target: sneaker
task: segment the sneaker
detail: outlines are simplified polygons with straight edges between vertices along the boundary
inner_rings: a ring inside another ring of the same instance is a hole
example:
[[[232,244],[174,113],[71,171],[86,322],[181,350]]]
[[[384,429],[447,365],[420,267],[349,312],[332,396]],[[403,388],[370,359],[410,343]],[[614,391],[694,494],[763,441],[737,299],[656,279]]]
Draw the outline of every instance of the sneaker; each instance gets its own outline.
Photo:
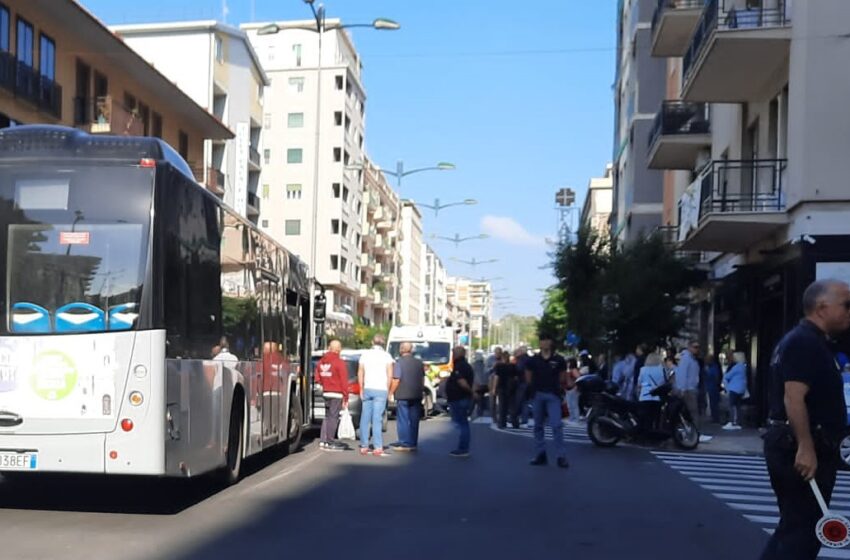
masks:
[[[731,428],[731,430],[741,430],[742,428],[741,426],[737,424],[733,424]]]
[[[414,446],[399,443],[397,444],[393,444],[389,447],[394,451],[403,452],[412,452],[418,449]]]
[[[736,429],[734,424],[730,422],[721,427],[724,430],[732,430]]]
[[[326,449],[329,443],[322,441],[319,443],[319,449],[322,450]]]
[[[566,458],[560,456],[557,460],[557,466],[560,468],[565,469],[569,468],[569,463]]]
[[[331,442],[326,445],[325,450],[333,452],[341,452],[346,451],[349,449],[347,445],[339,442]]]
[[[370,454],[371,452],[370,448],[368,447],[360,447],[359,450],[360,455],[365,456]]]
[[[469,451],[455,450],[449,453],[450,456],[455,457],[461,458],[464,457],[469,457],[470,454]]]
[[[709,442],[713,440],[713,436],[707,435],[700,435],[699,438],[699,443],[705,443]]]
[[[529,464],[532,466],[543,466],[548,464],[547,457],[545,453],[541,453],[534,458]]]
[[[372,455],[375,457],[385,457],[390,455],[390,453],[389,453],[383,449],[376,449],[372,451]]]

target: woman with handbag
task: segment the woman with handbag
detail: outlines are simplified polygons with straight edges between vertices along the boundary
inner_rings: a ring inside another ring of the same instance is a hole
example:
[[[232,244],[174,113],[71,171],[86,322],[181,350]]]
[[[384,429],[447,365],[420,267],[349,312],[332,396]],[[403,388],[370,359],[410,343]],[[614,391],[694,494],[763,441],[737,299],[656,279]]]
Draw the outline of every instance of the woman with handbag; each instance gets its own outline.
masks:
[[[747,393],[747,370],[746,357],[743,352],[734,352],[733,357],[734,365],[728,369],[723,379],[725,388],[729,395],[730,413],[730,420],[727,424],[723,426],[723,430],[740,430],[740,406]]]

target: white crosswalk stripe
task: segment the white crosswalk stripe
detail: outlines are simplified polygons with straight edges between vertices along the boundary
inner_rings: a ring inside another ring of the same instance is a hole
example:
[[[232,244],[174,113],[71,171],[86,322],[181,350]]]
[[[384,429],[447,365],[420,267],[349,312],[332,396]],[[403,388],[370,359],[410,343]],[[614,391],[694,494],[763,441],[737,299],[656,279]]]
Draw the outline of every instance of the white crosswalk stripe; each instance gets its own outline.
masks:
[[[738,511],[748,520],[761,526],[767,534],[772,534],[779,521],[779,511],[763,458],[749,456],[660,452],[653,452],[654,456],[668,466],[682,474],[734,510]],[[846,516],[850,515],[850,472],[839,472],[831,504],[831,508],[837,513]],[[850,549],[829,549],[823,548],[818,558],[833,558],[850,559]]]
[[[572,425],[564,422],[564,441],[569,443],[588,444],[592,443],[587,435],[587,430],[585,425]],[[474,424],[489,424],[492,429],[499,432],[527,438],[534,438],[534,427],[520,428],[516,429],[509,427],[503,430],[499,429],[490,417],[482,417],[473,421]],[[552,440],[554,436],[550,427],[546,426],[544,429],[546,440]]]

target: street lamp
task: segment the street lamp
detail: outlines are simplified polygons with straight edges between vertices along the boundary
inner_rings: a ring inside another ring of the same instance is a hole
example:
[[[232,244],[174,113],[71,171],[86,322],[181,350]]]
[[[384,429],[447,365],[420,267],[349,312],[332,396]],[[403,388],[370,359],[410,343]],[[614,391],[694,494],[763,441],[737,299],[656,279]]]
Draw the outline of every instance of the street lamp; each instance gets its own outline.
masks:
[[[489,264],[499,262],[499,259],[478,260],[474,258],[468,261],[462,259],[452,258],[451,260],[464,264],[471,266],[473,269],[480,265]]]
[[[396,170],[392,171],[378,167],[381,172],[387,175],[390,175],[396,178],[397,189],[400,190],[402,185],[402,179],[407,176],[417,173],[428,171],[447,171],[457,169],[453,163],[445,162],[439,162],[434,165],[425,167],[417,168],[410,170],[405,170],[403,161],[399,160],[396,164]],[[363,169],[364,165],[361,161],[347,166],[346,169]]]
[[[256,33],[261,36],[274,35],[286,29],[300,29],[312,31],[318,34],[316,77],[317,82],[314,169],[312,201],[312,238],[310,260],[310,269],[313,281],[311,288],[311,296],[315,299],[316,284],[317,278],[318,195],[320,188],[319,182],[320,156],[321,147],[320,140],[322,106],[322,53],[323,35],[327,31],[359,27],[368,27],[378,30],[396,30],[400,28],[400,24],[387,18],[378,18],[369,23],[349,24],[333,23],[327,26],[325,8],[323,4],[315,5],[315,0],[303,0],[310,6],[315,22],[315,26],[303,26],[283,27],[276,23],[272,23],[260,28]],[[315,338],[321,343],[321,336],[315,331]]]
[[[490,236],[486,234],[482,234],[473,236],[463,237],[456,233],[453,237],[447,237],[434,234],[430,235],[432,239],[439,239],[449,241],[454,243],[456,248],[458,248],[460,244],[467,241],[488,239]]]
[[[462,201],[443,204],[440,201],[440,199],[435,199],[433,205],[415,202],[414,202],[417,206],[430,209],[434,211],[435,217],[438,216],[440,211],[446,208],[457,206],[461,206],[465,205],[469,206],[478,204],[478,201],[474,199],[466,199]]]

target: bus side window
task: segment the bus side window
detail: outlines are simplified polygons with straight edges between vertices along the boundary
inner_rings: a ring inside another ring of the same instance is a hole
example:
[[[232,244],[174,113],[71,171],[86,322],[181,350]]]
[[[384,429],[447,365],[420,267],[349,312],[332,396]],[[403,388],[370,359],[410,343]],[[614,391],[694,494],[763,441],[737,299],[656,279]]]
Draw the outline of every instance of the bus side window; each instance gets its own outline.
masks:
[[[255,281],[254,250],[249,228],[238,218],[226,212],[224,216],[224,222],[220,253],[220,281],[222,329],[231,353],[235,354],[239,360],[251,360],[257,358],[255,351],[258,347],[260,333],[258,296]]]

